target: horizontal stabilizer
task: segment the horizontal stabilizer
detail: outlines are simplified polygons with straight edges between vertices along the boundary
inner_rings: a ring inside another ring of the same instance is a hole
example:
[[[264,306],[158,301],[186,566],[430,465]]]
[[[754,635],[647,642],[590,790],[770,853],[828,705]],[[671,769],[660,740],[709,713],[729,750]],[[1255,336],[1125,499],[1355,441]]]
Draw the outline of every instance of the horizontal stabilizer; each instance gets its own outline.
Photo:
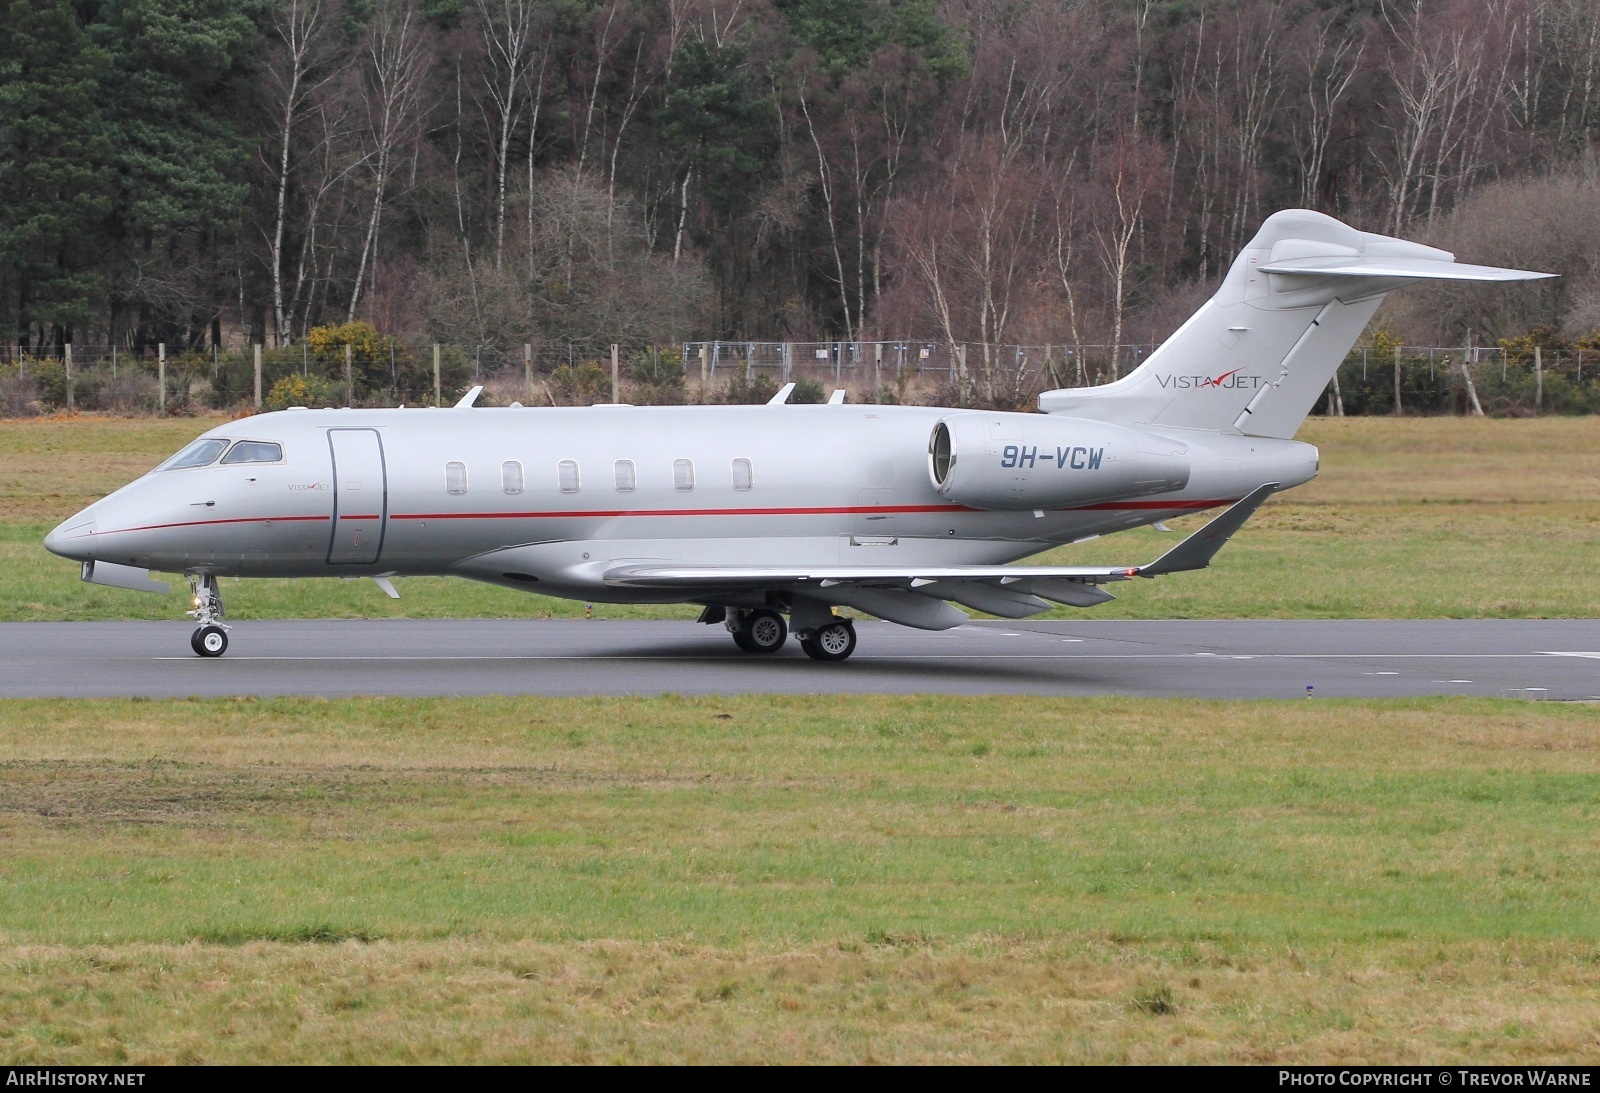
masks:
[[[1260,272],[1280,275],[1397,278],[1425,280],[1451,280],[1485,282],[1525,281],[1552,278],[1556,274],[1420,258],[1372,258],[1359,256],[1323,256],[1282,260],[1259,266]]]

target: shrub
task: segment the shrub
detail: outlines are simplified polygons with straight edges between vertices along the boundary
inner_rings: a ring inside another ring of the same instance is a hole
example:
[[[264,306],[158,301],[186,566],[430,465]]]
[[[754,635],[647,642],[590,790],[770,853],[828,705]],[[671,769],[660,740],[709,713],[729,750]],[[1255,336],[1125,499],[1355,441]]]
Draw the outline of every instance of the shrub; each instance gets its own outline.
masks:
[[[560,366],[551,375],[551,385],[555,393],[565,403],[575,405],[591,405],[598,402],[610,401],[610,376],[609,371],[592,361],[577,364]]]
[[[803,377],[795,381],[795,387],[789,397],[788,402],[795,404],[819,404],[825,401],[827,394],[821,382],[813,378]]]
[[[276,381],[263,401],[267,410],[281,410],[291,406],[302,406],[314,408],[338,405],[341,391],[326,378],[316,374],[304,375],[292,373]]]

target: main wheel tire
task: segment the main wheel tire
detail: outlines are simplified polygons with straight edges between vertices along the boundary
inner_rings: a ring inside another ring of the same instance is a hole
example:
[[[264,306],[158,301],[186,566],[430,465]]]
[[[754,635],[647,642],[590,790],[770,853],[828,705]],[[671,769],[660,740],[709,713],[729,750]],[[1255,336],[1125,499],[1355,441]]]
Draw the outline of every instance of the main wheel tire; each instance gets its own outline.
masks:
[[[788,628],[782,616],[771,610],[761,609],[749,612],[743,619],[741,626],[733,632],[735,643],[744,651],[754,653],[772,653],[781,648],[788,636]]]
[[[841,619],[818,628],[802,641],[802,647],[807,656],[819,661],[843,661],[852,655],[856,646],[856,636],[852,621]]]
[[[222,627],[215,625],[207,625],[196,629],[191,638],[191,646],[196,654],[203,657],[219,657],[226,651],[228,640],[226,632]]]

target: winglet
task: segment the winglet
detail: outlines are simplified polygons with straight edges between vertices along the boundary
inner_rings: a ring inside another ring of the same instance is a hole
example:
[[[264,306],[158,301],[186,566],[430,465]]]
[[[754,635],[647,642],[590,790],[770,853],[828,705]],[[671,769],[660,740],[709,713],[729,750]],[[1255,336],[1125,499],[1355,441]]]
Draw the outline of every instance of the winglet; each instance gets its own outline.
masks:
[[[473,407],[477,399],[484,389],[483,385],[475,385],[455,404],[455,408],[461,409]]]
[[[786,403],[790,395],[796,387],[796,383],[790,382],[783,385],[773,397],[768,400],[768,405],[782,405]]]
[[[1277,482],[1262,485],[1240,500],[1153,562],[1137,569],[1137,576],[1153,577],[1172,572],[1200,570],[1208,567],[1212,559],[1267,498],[1280,487]]]

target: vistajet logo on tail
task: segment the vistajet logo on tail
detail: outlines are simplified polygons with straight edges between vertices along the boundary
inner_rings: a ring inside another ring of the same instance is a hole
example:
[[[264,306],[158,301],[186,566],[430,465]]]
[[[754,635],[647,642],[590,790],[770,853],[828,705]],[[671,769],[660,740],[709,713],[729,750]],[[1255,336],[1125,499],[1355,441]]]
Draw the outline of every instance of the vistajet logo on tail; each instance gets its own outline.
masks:
[[[1175,389],[1202,389],[1211,388],[1234,389],[1257,389],[1263,384],[1263,377],[1256,375],[1241,375],[1238,368],[1215,377],[1200,375],[1181,376],[1169,375],[1158,376],[1160,387]]]

